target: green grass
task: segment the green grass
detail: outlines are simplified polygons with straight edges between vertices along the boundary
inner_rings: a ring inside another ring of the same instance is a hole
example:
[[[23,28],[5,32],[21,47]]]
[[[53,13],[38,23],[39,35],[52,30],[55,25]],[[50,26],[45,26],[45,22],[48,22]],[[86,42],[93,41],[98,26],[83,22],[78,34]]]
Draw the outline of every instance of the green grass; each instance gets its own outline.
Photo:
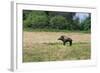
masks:
[[[90,33],[90,30],[85,31],[75,30],[67,30],[63,29],[65,30],[53,29],[49,29],[45,28],[41,29],[37,29],[27,28],[22,29],[25,31],[32,32],[45,32],[43,31],[48,32],[65,32],[69,33],[73,32],[86,33]]]
[[[90,59],[91,55],[91,50],[90,43],[86,42],[80,42],[76,43],[73,43],[72,47],[71,45],[70,47],[67,43],[66,46],[63,46],[62,43],[34,43],[32,48],[26,48],[26,46],[23,50],[23,62],[34,62],[49,61],[56,61],[71,60],[83,60]]]

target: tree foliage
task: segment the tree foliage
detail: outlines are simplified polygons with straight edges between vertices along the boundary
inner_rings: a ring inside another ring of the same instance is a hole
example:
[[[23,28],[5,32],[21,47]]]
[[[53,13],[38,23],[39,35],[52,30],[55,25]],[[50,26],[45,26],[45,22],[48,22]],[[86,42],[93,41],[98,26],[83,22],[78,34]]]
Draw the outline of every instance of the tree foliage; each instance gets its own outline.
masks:
[[[66,29],[67,27],[67,22],[65,18],[66,17],[60,16],[55,16],[51,18],[50,21],[51,28],[58,29]]]
[[[86,30],[86,31],[91,29],[91,16],[89,13],[89,15],[85,20],[80,23],[79,18],[73,19],[73,17],[74,17],[76,13],[74,12],[61,12],[47,11],[41,11],[27,10],[23,10],[23,24],[24,28],[39,29],[44,29],[42,28],[49,29],[50,28],[51,29],[66,30]]]
[[[82,30],[90,30],[91,28],[91,19],[92,18],[88,17],[81,23]]]

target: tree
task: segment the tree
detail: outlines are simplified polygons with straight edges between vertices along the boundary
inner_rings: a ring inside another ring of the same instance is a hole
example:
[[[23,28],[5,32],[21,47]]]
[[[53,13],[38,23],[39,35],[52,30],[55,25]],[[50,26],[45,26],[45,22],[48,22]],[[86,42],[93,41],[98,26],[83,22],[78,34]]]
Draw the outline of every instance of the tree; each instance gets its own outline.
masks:
[[[50,29],[48,28],[53,29],[64,30],[62,29],[67,30],[86,30],[86,31],[91,29],[91,14],[89,14],[89,16],[84,20],[80,23],[79,18],[78,17],[74,19],[73,16],[74,18],[76,13],[74,12],[64,12],[50,11],[41,11],[27,10],[23,10],[23,24],[24,28],[32,28],[36,29],[34,28],[38,29],[36,28],[40,29],[45,28],[46,29]]]
[[[28,11],[25,11],[23,12],[27,14],[23,15],[28,17],[22,20],[25,21],[23,23],[25,27],[37,28],[41,28],[49,24],[47,23],[48,21],[48,19],[44,11],[32,11],[28,13],[26,12]]]
[[[78,17],[74,19],[73,22],[72,29],[75,30],[81,30],[81,26],[79,18]]]
[[[23,20],[26,20],[28,16],[32,11],[30,10],[23,10]]]
[[[36,17],[32,19],[32,23],[30,24],[32,24],[32,28],[44,28],[48,27],[48,20],[46,16],[41,16],[43,15],[39,16],[36,16]]]
[[[51,18],[50,21],[50,27],[54,29],[66,29],[67,27],[67,22],[65,18],[66,17],[60,16],[55,16]]]
[[[82,30],[90,30],[91,28],[91,16],[89,15],[90,16],[86,18],[81,24]]]

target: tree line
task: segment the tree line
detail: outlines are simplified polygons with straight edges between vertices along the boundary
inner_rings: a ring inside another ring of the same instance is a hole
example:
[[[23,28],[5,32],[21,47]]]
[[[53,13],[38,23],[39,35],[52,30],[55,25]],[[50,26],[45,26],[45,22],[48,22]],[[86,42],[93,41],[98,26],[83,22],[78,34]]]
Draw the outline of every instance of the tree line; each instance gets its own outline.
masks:
[[[85,30],[86,31],[91,29],[91,17],[90,13],[89,15],[86,19],[81,22],[80,23],[80,19],[78,17],[74,19],[72,18],[75,17],[76,12],[61,12],[47,11],[41,11],[27,10],[23,10],[23,26],[24,28],[37,29],[50,29],[65,30]]]

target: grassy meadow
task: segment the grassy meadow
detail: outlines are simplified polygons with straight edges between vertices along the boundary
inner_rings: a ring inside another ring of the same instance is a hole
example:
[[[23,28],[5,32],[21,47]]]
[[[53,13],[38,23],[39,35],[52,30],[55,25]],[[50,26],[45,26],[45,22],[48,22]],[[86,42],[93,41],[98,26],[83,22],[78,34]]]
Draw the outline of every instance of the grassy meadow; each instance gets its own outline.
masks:
[[[44,32],[39,31],[35,32],[36,31],[24,31],[23,34],[23,39],[24,37],[23,42],[23,62],[35,62],[50,61],[57,61],[72,60],[85,60],[90,59],[91,55],[91,44],[90,46],[91,41],[90,37],[90,33],[74,32],[48,32],[42,31]],[[62,41],[58,40],[57,40],[61,35],[65,35],[68,36],[73,39],[73,44],[74,45],[70,46],[69,45],[67,42],[65,46],[63,46]]]

